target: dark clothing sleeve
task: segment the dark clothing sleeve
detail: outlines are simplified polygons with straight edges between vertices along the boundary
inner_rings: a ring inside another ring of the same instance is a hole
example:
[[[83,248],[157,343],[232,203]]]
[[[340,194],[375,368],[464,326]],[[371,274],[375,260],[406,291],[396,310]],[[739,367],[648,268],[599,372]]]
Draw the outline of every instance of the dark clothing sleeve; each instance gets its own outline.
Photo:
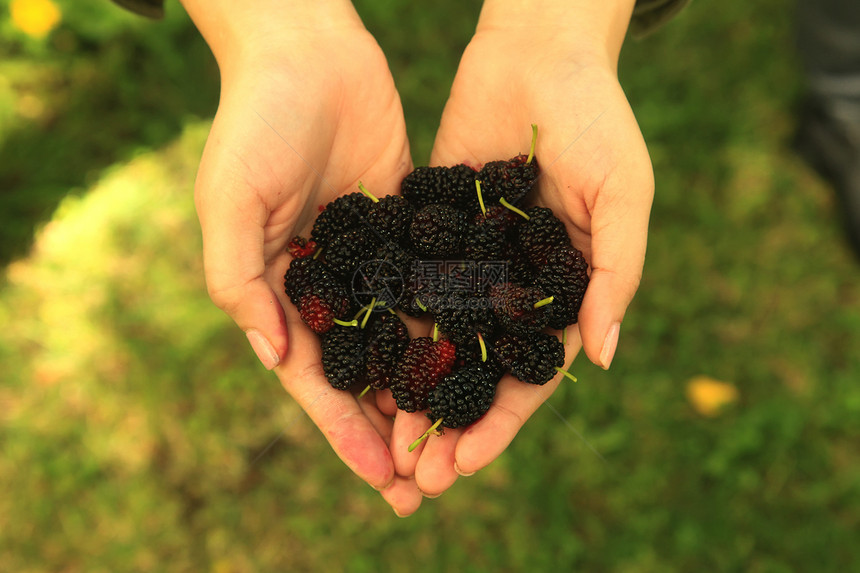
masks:
[[[631,33],[635,36],[645,35],[658,28],[673,17],[688,4],[690,0],[637,0],[630,26]],[[164,14],[163,0],[112,0],[117,4],[136,13],[153,18],[162,18]]]
[[[691,0],[637,0],[635,5],[632,19],[629,28],[631,35],[640,37],[646,35],[660,27],[672,18],[688,4]]]
[[[161,19],[164,15],[163,0],[112,0],[117,4],[131,11],[141,15],[156,19]]]

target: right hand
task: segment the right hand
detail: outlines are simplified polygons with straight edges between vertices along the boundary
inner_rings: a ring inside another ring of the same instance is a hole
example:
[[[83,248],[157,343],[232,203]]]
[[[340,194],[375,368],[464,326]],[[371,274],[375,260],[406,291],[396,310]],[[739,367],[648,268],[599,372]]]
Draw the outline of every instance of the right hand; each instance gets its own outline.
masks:
[[[290,261],[286,243],[297,234],[307,235],[320,208],[338,196],[357,190],[359,179],[378,196],[399,192],[399,183],[412,167],[402,109],[385,57],[349,3],[284,7],[278,2],[235,3],[224,0],[185,0],[184,4],[216,56],[222,76],[221,100],[198,171],[195,198],[203,235],[206,282],[212,300],[244,330],[265,367],[274,370],[283,385],[319,427],[337,454],[356,474],[381,493],[400,516],[415,512],[422,499],[413,479],[395,475],[389,444],[393,413],[390,400],[357,399],[352,394],[332,389],[322,371],[318,338],[303,322],[284,294],[283,278]]]

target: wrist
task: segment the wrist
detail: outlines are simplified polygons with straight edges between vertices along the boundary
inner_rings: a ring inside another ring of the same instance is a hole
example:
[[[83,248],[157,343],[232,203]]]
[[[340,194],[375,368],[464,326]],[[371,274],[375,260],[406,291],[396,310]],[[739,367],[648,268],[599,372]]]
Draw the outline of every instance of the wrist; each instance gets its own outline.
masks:
[[[485,0],[479,20],[476,33],[493,31],[516,35],[524,34],[543,41],[552,38],[553,42],[568,46],[582,55],[594,57],[615,69],[631,18],[635,0]]]
[[[277,0],[250,0],[239,2],[232,0],[180,0],[194,23],[212,51],[221,71],[222,79],[248,65],[254,65],[274,56],[294,55],[299,58],[303,48],[312,49],[312,39],[326,33],[337,33],[342,30],[365,30],[360,18],[349,0],[303,0],[287,3]]]

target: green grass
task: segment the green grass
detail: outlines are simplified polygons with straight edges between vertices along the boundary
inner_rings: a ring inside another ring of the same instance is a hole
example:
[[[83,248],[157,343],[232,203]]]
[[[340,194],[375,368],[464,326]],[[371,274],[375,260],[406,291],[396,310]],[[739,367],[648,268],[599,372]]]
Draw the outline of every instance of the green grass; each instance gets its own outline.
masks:
[[[628,313],[613,368],[606,373],[579,357],[573,366],[580,383],[563,385],[496,462],[403,521],[340,463],[312,423],[253,358],[242,333],[206,299],[191,192],[196,166],[217,99],[217,74],[205,47],[174,3],[166,23],[149,24],[94,0],[67,7],[62,27],[41,44],[13,34],[0,11],[0,30],[10,38],[0,49],[0,243],[6,271],[0,291],[0,560],[8,571],[624,571],[851,571],[860,563],[860,385],[860,267],[843,244],[832,194],[788,149],[802,78],[793,53],[790,2],[734,0],[715,7],[700,1],[658,34],[624,47],[620,75],[651,150],[658,184],[642,286]],[[364,1],[357,4],[386,51],[400,87],[417,163],[426,163],[439,114],[479,6],[446,0],[433,6]],[[741,399],[717,418],[700,417],[685,398],[686,381],[699,374],[736,384]]]

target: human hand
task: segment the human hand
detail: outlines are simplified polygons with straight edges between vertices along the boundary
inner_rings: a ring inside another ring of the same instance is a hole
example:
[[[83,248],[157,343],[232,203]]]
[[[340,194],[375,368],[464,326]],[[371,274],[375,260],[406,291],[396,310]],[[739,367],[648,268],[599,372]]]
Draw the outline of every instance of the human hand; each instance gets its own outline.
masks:
[[[491,160],[506,159],[529,150],[530,123],[540,126],[536,152],[542,171],[534,200],[550,208],[566,225],[574,245],[582,250],[591,267],[590,283],[580,311],[578,325],[569,328],[566,349],[568,364],[583,346],[588,358],[607,369],[613,357],[621,321],[638,286],[644,261],[648,221],[654,186],[650,161],[639,128],[617,78],[616,64],[633,3],[629,0],[607,3],[603,6],[578,1],[517,3],[507,0],[486,1],[476,33],[463,55],[438,132],[432,156],[432,164],[451,165],[464,162],[477,166]],[[528,385],[508,375],[500,382],[492,408],[483,418],[465,430],[447,430],[409,454],[406,447],[430,425],[424,415],[398,412],[391,444],[396,471],[404,476],[414,473],[418,487],[429,496],[441,494],[462,474],[467,475],[487,465],[504,451],[525,421],[555,390],[562,375],[543,386]]]
[[[411,479],[396,476],[388,444],[392,428],[390,402],[381,401],[382,411],[372,396],[361,399],[330,387],[322,371],[318,338],[304,324],[284,295],[283,276],[290,263],[287,242],[298,233],[307,236],[320,207],[344,193],[356,190],[359,179],[378,196],[397,192],[411,165],[401,104],[383,54],[348,2],[297,2],[287,8],[275,1],[236,3],[225,0],[185,0],[184,5],[214,52],[222,77],[221,100],[198,171],[195,198],[203,235],[206,280],[211,299],[243,329],[264,366],[274,370],[285,388],[310,416],[348,467],[381,493],[397,512],[404,515],[416,510],[422,498]]]

